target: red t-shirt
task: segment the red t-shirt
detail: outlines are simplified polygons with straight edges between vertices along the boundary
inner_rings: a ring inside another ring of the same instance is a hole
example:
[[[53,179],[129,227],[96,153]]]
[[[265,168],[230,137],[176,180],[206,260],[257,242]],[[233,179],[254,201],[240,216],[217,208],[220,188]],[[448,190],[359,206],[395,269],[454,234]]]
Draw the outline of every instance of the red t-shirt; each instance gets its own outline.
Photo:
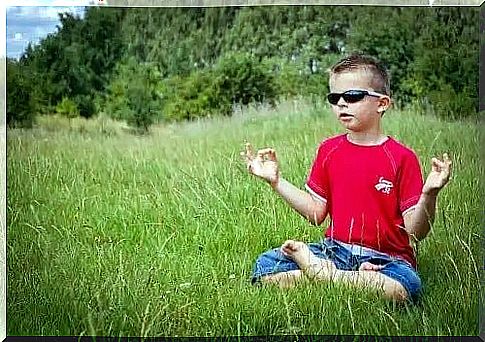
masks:
[[[404,227],[403,214],[417,205],[423,186],[423,180],[418,158],[412,150],[390,137],[380,145],[372,146],[360,146],[349,141],[346,134],[324,140],[320,145],[306,184],[307,190],[315,196],[326,202],[331,221],[330,225],[326,231],[325,236],[347,243],[365,246],[392,256],[403,258],[414,266],[416,265],[415,256]]]

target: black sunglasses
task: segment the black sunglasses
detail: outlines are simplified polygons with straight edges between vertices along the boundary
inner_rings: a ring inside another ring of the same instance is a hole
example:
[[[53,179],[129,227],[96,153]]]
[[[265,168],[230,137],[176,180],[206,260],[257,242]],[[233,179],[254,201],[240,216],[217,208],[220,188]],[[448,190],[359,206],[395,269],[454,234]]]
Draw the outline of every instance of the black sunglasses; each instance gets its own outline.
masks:
[[[385,95],[375,92],[372,91],[362,90],[351,89],[346,91],[342,93],[329,93],[327,96],[327,100],[328,100],[330,104],[335,105],[337,104],[341,97],[343,97],[344,101],[348,103],[355,103],[360,101],[366,96],[380,97]]]

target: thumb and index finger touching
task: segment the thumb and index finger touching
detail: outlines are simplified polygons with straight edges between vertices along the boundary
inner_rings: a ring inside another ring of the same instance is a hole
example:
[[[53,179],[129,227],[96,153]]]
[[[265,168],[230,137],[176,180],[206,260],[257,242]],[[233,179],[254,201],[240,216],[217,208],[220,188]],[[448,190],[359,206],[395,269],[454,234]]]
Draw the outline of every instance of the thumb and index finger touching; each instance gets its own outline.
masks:
[[[272,148],[266,148],[258,151],[258,158],[262,159],[262,160],[266,158],[269,160],[274,161],[276,161],[276,153],[274,149]]]
[[[451,159],[449,157],[448,153],[444,153],[443,156],[443,160],[433,157],[432,160],[432,166],[433,170],[440,172],[441,171],[450,172],[451,167],[452,163]]]
[[[256,154],[251,144],[247,141],[245,144],[245,151],[241,152],[240,155],[246,158],[246,161],[249,162],[257,158],[257,159],[261,161],[267,158],[267,159],[272,161],[276,161],[276,151],[272,148],[266,148],[258,150]]]

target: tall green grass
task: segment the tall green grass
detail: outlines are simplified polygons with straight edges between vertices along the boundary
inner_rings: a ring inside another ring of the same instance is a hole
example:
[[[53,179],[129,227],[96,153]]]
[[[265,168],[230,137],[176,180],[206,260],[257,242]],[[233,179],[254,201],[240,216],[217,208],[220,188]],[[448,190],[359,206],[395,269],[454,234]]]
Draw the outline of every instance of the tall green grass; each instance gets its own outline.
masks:
[[[256,147],[272,146],[277,150],[283,176],[298,186],[303,186],[318,144],[322,139],[343,131],[327,109],[318,110],[296,102],[271,110],[250,110],[234,117],[154,127],[150,136],[133,136],[117,128],[99,130],[86,124],[80,129],[71,123],[67,128],[52,130],[48,120],[32,130],[9,130],[7,143],[8,213],[7,259],[8,267],[8,335],[204,336],[227,335],[322,334],[421,335],[478,335],[478,306],[483,256],[480,251],[481,201],[483,190],[480,179],[483,174],[479,153],[479,129],[474,123],[447,123],[411,112],[388,112],[384,120],[385,131],[413,148],[420,157],[426,175],[430,167],[430,158],[448,151],[453,159],[454,172],[449,185],[440,195],[437,218],[431,233],[419,246],[419,270],[426,290],[423,300],[416,306],[396,305],[370,293],[332,284],[304,285],[289,290],[267,287],[258,288],[250,285],[251,267],[257,255],[291,238],[312,242],[320,239],[324,227],[313,227],[294,212],[262,182],[247,174],[238,154],[248,140]]]

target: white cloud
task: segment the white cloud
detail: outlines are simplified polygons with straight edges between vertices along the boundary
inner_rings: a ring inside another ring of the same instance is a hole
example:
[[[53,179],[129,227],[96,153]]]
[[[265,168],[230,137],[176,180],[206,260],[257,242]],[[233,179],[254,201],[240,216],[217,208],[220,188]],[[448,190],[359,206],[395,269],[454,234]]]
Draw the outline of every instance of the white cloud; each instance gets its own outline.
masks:
[[[59,13],[69,12],[74,13],[79,13],[82,7],[67,7],[63,6],[53,7],[48,7],[30,6],[28,7],[23,6],[19,7],[16,7],[14,12],[13,9],[15,8],[7,8],[7,15],[13,12],[20,17],[29,17],[34,18],[34,16],[36,20],[57,20]]]
[[[59,17],[59,13],[71,12],[82,17],[84,8],[81,1],[64,1],[59,0],[55,1],[42,1],[44,2],[35,1],[37,6],[21,6],[7,7],[6,12],[7,24],[5,37],[6,35],[6,56],[18,58],[25,49],[28,43],[37,44],[40,39],[44,38],[50,33],[55,32],[60,24]],[[59,6],[38,6],[39,4],[44,5],[53,3],[71,5],[73,4],[80,5],[75,7]],[[3,52],[0,49],[0,54]],[[5,56],[5,51],[2,55]]]
[[[34,31],[31,34],[31,36],[35,39],[39,39],[44,37],[48,35],[48,34],[56,31],[56,28],[54,27],[42,27],[38,26],[40,27],[35,27]]]

